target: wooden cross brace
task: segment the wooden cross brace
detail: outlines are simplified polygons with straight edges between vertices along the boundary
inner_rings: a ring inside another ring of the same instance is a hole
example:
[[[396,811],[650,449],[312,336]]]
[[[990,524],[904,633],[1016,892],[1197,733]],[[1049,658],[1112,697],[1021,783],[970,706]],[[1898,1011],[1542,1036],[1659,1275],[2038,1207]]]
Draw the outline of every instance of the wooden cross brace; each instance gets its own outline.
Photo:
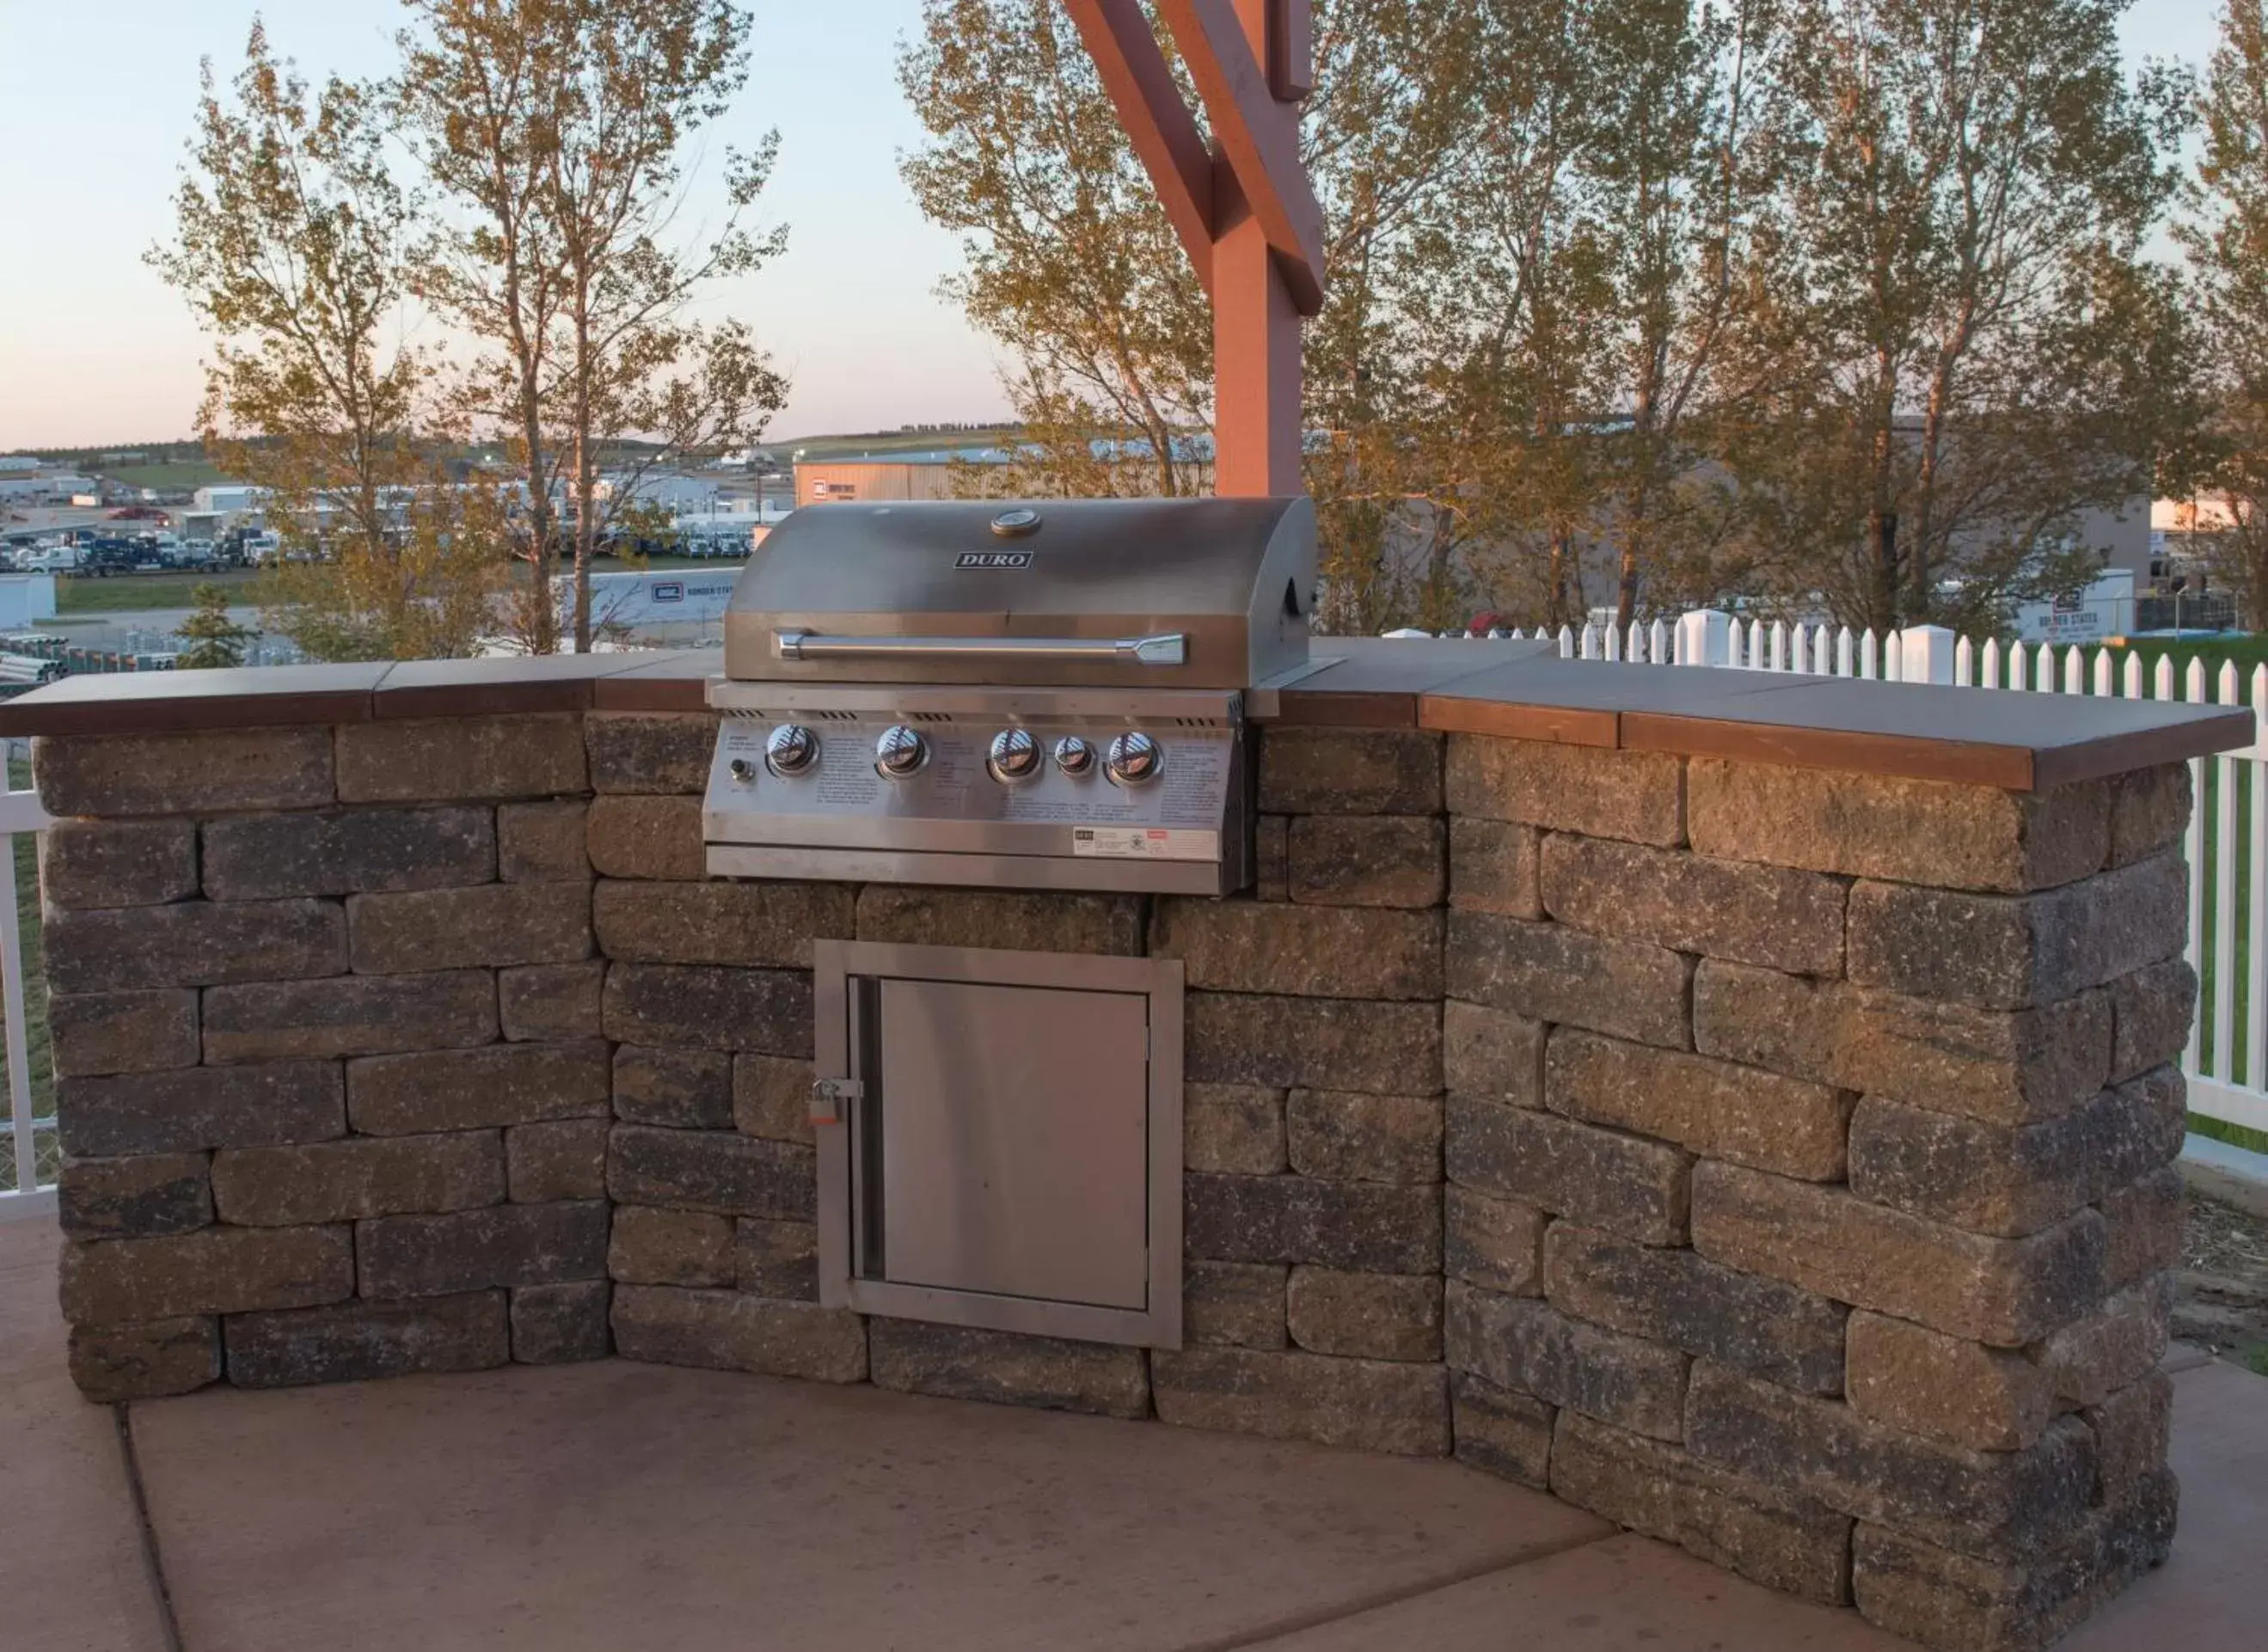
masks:
[[[1197,87],[1217,143],[1210,149],[1182,97],[1139,0],[1064,0],[1130,140],[1215,308],[1217,493],[1278,495],[1300,492],[1300,318],[1320,311],[1324,293],[1322,214],[1299,152],[1299,101],[1313,91],[1310,0],[1158,0],[1159,10]]]

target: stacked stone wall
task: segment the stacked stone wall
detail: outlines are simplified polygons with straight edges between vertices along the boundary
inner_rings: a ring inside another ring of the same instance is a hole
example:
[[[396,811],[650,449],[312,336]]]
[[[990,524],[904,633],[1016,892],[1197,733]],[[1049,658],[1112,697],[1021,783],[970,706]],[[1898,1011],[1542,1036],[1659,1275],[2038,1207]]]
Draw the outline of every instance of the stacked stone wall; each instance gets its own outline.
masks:
[[[699,841],[712,716],[593,712],[42,741],[48,953],[63,1143],[63,1297],[75,1377],[98,1399],[604,1356],[736,1369],[1460,1459],[1944,1648],[2036,1646],[2166,1553],[2174,1512],[2162,1354],[2180,1222],[2181,1048],[2194,1010],[2179,840],[2191,802],[2181,766],[2036,794],[1406,730],[1269,729],[1260,739],[1258,884],[1228,900],[709,880]],[[818,1303],[811,944],[821,937],[1178,958],[1185,971],[1185,1346],[1157,1352],[860,1316]]]

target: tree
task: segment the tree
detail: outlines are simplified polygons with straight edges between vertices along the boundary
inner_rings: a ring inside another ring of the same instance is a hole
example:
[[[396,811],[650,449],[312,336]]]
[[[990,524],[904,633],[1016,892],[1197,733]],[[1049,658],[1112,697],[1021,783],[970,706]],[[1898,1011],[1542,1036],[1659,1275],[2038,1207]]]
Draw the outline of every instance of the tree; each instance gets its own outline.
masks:
[[[784,245],[781,231],[758,236],[741,222],[768,179],[777,136],[725,158],[725,217],[721,226],[681,246],[668,239],[688,182],[687,157],[746,83],[749,14],[723,0],[408,0],[417,25],[401,37],[403,69],[393,84],[393,105],[448,210],[423,246],[419,290],[477,341],[482,354],[460,382],[467,410],[512,430],[527,514],[523,553],[534,575],[524,629],[539,651],[557,644],[551,596],[563,497],[572,528],[575,645],[591,645],[589,562],[599,544],[643,510],[644,482],[654,468],[747,444],[784,402],[787,387],[742,322],[696,322],[688,309],[718,282],[753,272]]]
[[[187,298],[212,340],[199,425],[209,459],[266,492],[265,515],[294,560],[290,588],[269,593],[276,627],[321,658],[464,654],[482,630],[502,571],[492,538],[447,488],[431,407],[432,356],[405,342],[408,294],[401,275],[415,208],[385,165],[382,117],[366,89],[333,77],[317,92],[274,55],[261,27],[254,26],[243,65],[225,92],[205,64],[198,121],[175,200],[177,238],[148,257]]]
[[[178,635],[191,643],[176,656],[177,670],[229,668],[243,665],[247,646],[259,633],[230,619],[228,591],[218,584],[208,582],[198,584],[191,591],[195,612],[178,628]]]
[[[2194,273],[2201,380],[2209,397],[2192,474],[2172,480],[2166,491],[2185,493],[2197,487],[2220,497],[2217,571],[2237,591],[2253,628],[2268,628],[2268,5],[2262,0],[2228,0],[2198,100],[2204,143],[2178,235]]]
[[[2019,597],[2081,582],[2098,559],[2076,536],[2082,510],[2121,508],[2147,487],[2167,410],[2134,368],[2161,355],[2171,292],[2141,254],[2173,187],[2185,85],[2179,74],[2152,70],[2130,84],[2119,59],[2115,24],[2130,0],[1798,0],[1783,78],[1797,114],[1802,154],[1787,194],[1788,241],[1771,279],[1792,301],[1784,346],[1801,368],[1751,437],[1749,487],[1783,535],[1782,589],[1815,589],[1845,622],[1882,628],[1936,619],[1989,626]]]

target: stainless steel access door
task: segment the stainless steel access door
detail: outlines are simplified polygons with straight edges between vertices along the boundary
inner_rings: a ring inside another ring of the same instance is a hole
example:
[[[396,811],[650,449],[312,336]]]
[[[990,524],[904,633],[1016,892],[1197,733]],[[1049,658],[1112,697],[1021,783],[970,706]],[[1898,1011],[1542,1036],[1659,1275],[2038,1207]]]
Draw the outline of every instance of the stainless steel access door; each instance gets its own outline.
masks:
[[[817,1079],[840,1099],[819,1126],[821,1301],[883,1315],[1101,1340],[1176,1347],[1180,1344],[1181,967],[1176,962],[821,941],[817,946]]]

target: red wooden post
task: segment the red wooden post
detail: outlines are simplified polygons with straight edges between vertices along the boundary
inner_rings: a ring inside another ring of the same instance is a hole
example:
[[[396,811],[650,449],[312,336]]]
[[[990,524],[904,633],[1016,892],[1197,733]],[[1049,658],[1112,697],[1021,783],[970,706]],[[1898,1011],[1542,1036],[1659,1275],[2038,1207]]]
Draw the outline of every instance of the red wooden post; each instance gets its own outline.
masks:
[[[1280,496],[1302,492],[1300,318],[1321,309],[1323,293],[1322,215],[1298,152],[1298,99],[1313,88],[1309,0],[1160,0],[1160,9],[1199,93],[1214,135],[1209,158],[1190,113],[1180,100],[1138,0],[1065,0],[1132,143],[1212,298],[1215,320],[1215,492],[1224,496]]]

